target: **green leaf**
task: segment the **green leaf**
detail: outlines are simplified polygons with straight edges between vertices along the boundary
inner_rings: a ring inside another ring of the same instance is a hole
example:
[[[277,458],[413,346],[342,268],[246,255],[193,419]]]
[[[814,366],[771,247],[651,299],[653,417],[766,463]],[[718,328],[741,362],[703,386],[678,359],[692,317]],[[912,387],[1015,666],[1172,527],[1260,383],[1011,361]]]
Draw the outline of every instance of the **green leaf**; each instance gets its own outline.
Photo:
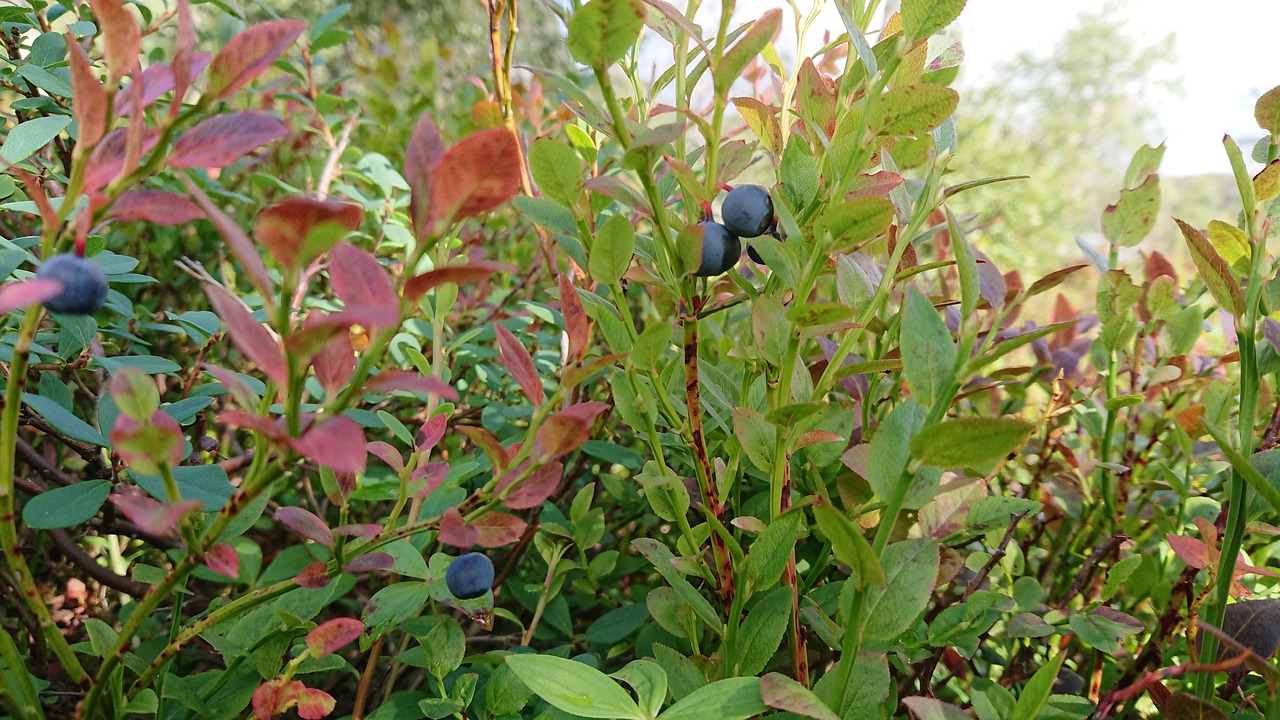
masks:
[[[803,213],[817,196],[820,185],[820,176],[817,162],[810,147],[799,134],[794,134],[787,143],[781,160],[780,173],[784,197],[790,208],[797,214]]]
[[[775,7],[753,22],[751,26],[732,47],[728,49],[713,70],[713,86],[717,95],[725,95],[751,60],[765,48],[779,32],[782,22],[782,11]]]
[[[1228,715],[1210,701],[1201,699],[1187,693],[1177,692],[1169,696],[1165,703],[1162,713],[1164,720],[1230,720]],[[1256,717],[1248,714],[1230,716],[1235,718]]]
[[[612,677],[623,682],[632,687],[648,717],[656,716],[665,702],[668,690],[667,673],[657,661],[645,658],[631,661],[621,670],[612,674]]]
[[[833,706],[840,663],[845,662],[844,657],[820,678],[814,687],[815,694],[846,720],[858,720],[883,717],[881,706],[888,695],[890,684],[889,669],[885,653],[860,652],[850,672],[849,681],[845,689],[843,706],[838,708]]]
[[[633,227],[626,217],[616,214],[610,216],[597,230],[591,249],[589,260],[589,273],[593,279],[606,285],[611,285],[619,281],[631,263],[635,245],[635,233]]]
[[[451,617],[443,617],[428,633],[417,639],[426,652],[426,668],[434,677],[441,678],[458,668],[464,659],[466,648],[466,640],[465,635],[459,623]]]
[[[772,521],[750,546],[746,564],[747,574],[751,588],[755,591],[765,590],[777,583],[793,551],[800,532],[802,517],[799,511],[784,513]]]
[[[97,430],[64,408],[54,400],[30,393],[23,393],[21,397],[24,403],[34,410],[56,430],[71,439],[105,448],[110,446]]]
[[[868,118],[868,126],[878,134],[890,136],[918,136],[939,126],[954,112],[959,100],[959,93],[946,86],[922,83],[897,87],[882,96],[874,106]]]
[[[1186,241],[1194,262],[1203,282],[1218,305],[1237,318],[1244,312],[1245,300],[1240,287],[1234,278],[1228,265],[1202,232],[1179,219],[1174,218]]]
[[[823,232],[830,233],[836,248],[847,248],[879,236],[887,230],[895,216],[893,205],[888,198],[859,198],[829,205],[815,224],[815,232],[820,240]]]
[[[1115,595],[1133,573],[1142,563],[1142,555],[1133,555],[1117,562],[1108,570],[1105,583],[1098,597],[1100,601],[1105,602]]]
[[[973,505],[965,520],[965,529],[972,534],[979,534],[1007,528],[1012,515],[1038,511],[1043,504],[1036,501],[1007,496],[994,496],[984,498]]]
[[[556,708],[581,717],[594,718],[634,718],[640,720],[645,717],[627,692],[603,673],[580,662],[548,655],[519,654],[505,656],[507,665],[531,691]]]
[[[1126,171],[1124,182],[1124,188],[1132,188],[1152,174],[1156,173],[1162,160],[1165,149],[1164,143],[1154,148],[1144,145],[1135,153]]]
[[[908,707],[913,717],[919,720],[967,720],[970,716],[962,709],[954,705],[932,698],[920,696],[911,696],[903,699],[903,703]]]
[[[695,613],[717,633],[721,633],[723,625],[718,615],[706,598],[696,591],[691,584],[682,577],[673,564],[674,557],[669,548],[655,540],[648,538],[639,538],[632,541],[632,546],[648,559],[673,588],[693,609]]]
[[[642,33],[647,10],[641,0],[592,0],[580,8],[569,21],[567,43],[572,57],[580,63],[602,70],[623,58]]]
[[[858,587],[863,588],[882,585],[886,582],[885,572],[862,532],[843,513],[826,501],[822,501],[813,505],[814,516],[820,530],[832,544],[832,551],[838,560],[851,568]]]
[[[55,488],[32,498],[23,508],[23,522],[29,527],[35,529],[50,529],[72,527],[85,522],[95,516],[110,494],[111,485],[109,481],[99,479],[79,482],[68,486]]]
[[[227,473],[219,464],[213,463],[202,465],[173,467],[173,474],[178,485],[181,498],[185,500],[197,500],[203,503],[203,512],[215,512],[222,509],[235,492],[235,487],[230,483]],[[163,481],[158,475],[151,475],[130,471],[131,476],[137,484],[158,500],[167,501],[167,496]]]
[[[864,638],[871,642],[890,642],[913,626],[931,599],[939,568],[939,550],[936,540],[919,538],[892,544],[887,547],[881,559],[885,572],[885,584],[868,592],[866,603],[867,624]]]
[[[1101,223],[1104,235],[1109,241],[1124,247],[1132,247],[1141,242],[1151,231],[1154,227],[1160,207],[1161,195],[1158,175],[1152,173],[1136,188],[1122,190],[1116,204],[1108,206],[1103,212]]]
[[[913,40],[923,40],[951,24],[960,14],[966,4],[966,0],[903,0],[901,7],[902,24],[904,33]]]
[[[517,677],[509,665],[504,663],[497,666],[489,676],[485,686],[485,699],[488,710],[495,716],[500,716],[518,713],[526,705],[533,695],[532,691]]]
[[[1008,418],[964,418],[946,421],[925,427],[911,440],[911,455],[928,465],[940,468],[955,468],[980,466],[995,462],[1020,449],[1034,429],[1034,425],[1018,419]]]
[[[1064,653],[1058,651],[1051,660],[1037,671],[1024,687],[1019,697],[1011,720],[1035,720],[1047,702],[1052,692],[1052,687],[1065,657]]]
[[[750,676],[759,674],[767,665],[780,646],[790,620],[791,591],[789,587],[777,587],[759,596],[739,629],[739,637],[743,639],[736,663],[737,675]]]
[[[1255,119],[1259,127],[1275,135],[1280,128],[1280,85],[1263,93],[1256,102],[1254,110]]]
[[[0,149],[0,158],[11,164],[16,164],[25,160],[49,143],[70,124],[72,118],[65,116],[50,116],[34,118],[18,124],[9,130]]]
[[[733,411],[735,436],[750,460],[759,469],[767,473],[772,469],[776,443],[776,427],[769,423],[762,414],[752,408],[740,407]]]
[[[652,369],[658,367],[663,355],[672,344],[673,336],[671,326],[662,320],[649,324],[636,338],[630,360],[637,367],[643,369]]]
[[[910,441],[923,425],[927,412],[923,406],[914,400],[908,400],[892,410],[876,429],[868,451],[868,483],[879,498],[888,499],[900,491],[899,485],[904,482],[910,483],[904,499],[904,507],[917,508],[928,502],[936,491],[936,474],[931,478],[926,477],[924,472],[919,473],[917,478],[903,477],[910,458]]]
[[[1088,613],[1078,612],[1070,617],[1069,624],[1082,641],[1096,649],[1109,654],[1118,652],[1123,646],[1121,640],[1126,636],[1142,631],[1142,625],[1118,621],[1097,612]]]
[[[1229,135],[1224,135],[1223,140],[1224,147],[1228,155],[1229,159],[1245,213],[1250,222],[1256,207],[1256,196],[1251,178],[1244,163],[1243,154],[1239,147]]]
[[[1216,219],[1209,222],[1207,235],[1210,241],[1224,261],[1229,265],[1237,277],[1243,278],[1249,273],[1252,252],[1249,242],[1244,232],[1235,226]]]
[[[740,677],[721,680],[694,691],[659,715],[658,720],[705,720],[710,717],[719,720],[744,720],[767,711],[759,690],[760,679],[753,677]]]
[[[572,148],[548,138],[540,138],[532,143],[528,152],[529,169],[542,195],[570,209],[576,207],[581,192],[583,180],[583,170],[577,154]]]
[[[908,289],[902,312],[901,329],[901,353],[907,385],[915,399],[922,405],[928,407],[939,401],[952,379],[957,351],[948,328],[927,297],[912,284]]]

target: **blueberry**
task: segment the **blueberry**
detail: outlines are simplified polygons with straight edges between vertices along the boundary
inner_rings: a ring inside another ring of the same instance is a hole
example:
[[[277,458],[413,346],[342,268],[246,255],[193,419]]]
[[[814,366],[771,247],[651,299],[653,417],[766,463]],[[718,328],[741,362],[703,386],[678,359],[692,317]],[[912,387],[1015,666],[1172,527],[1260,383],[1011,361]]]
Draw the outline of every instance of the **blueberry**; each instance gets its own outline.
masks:
[[[726,228],[732,233],[740,237],[749,238],[757,237],[765,233],[774,222],[774,209],[772,200],[767,190],[759,185],[743,185],[735,188],[728,193],[721,207],[721,218]]]
[[[763,265],[768,265],[764,259],[753,246],[749,244],[747,250],[748,257],[754,262]],[[785,235],[777,227],[771,227],[766,233],[781,242],[785,240]]]
[[[447,568],[445,578],[448,589],[453,596],[459,599],[472,599],[484,595],[491,587],[495,576],[494,567],[490,559],[482,553],[472,552],[455,558]]]
[[[762,256],[755,250],[754,246],[748,244],[747,251],[748,257],[754,262],[762,265],[766,264]]]
[[[81,315],[93,314],[103,307],[108,291],[108,280],[98,264],[72,254],[61,254],[49,258],[36,273],[37,277],[56,279],[62,283],[63,289],[58,295],[45,301],[44,305],[48,310],[59,313]]]
[[[728,231],[724,225],[711,221],[705,221],[698,224],[704,229],[701,262],[695,274],[700,277],[713,277],[725,272],[736,264],[741,253],[741,244],[738,237]]]

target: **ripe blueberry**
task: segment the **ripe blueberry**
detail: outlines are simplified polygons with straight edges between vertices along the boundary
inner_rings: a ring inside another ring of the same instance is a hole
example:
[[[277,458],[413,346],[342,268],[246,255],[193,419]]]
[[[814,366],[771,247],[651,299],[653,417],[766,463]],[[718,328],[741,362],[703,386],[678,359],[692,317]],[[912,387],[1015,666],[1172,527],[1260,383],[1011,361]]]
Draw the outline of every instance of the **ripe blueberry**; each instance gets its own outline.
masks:
[[[765,233],[774,222],[774,208],[769,192],[759,185],[742,185],[735,188],[728,193],[721,207],[721,217],[726,228],[732,233],[740,237],[749,238],[757,237]]]
[[[51,311],[66,314],[86,315],[95,313],[103,306],[108,290],[108,281],[100,266],[96,263],[72,254],[61,254],[48,258],[35,274],[41,278],[51,278],[61,282],[64,288],[58,295],[45,301],[44,306]]]
[[[491,587],[495,577],[493,564],[487,556],[481,553],[473,552],[455,558],[447,568],[445,578],[448,589],[453,596],[459,599],[472,599],[484,595]]]
[[[704,227],[701,262],[694,275],[701,277],[712,277],[722,274],[735,265],[741,253],[741,244],[737,236],[728,231],[724,225],[709,220],[699,223],[699,227]]]

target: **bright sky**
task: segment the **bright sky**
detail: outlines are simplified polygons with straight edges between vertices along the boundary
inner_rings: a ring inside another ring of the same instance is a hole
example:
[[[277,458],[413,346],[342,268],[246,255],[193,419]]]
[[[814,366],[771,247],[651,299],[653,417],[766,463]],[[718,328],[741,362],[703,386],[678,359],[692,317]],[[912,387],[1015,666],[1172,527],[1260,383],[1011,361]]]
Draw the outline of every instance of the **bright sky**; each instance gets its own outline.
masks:
[[[1262,134],[1253,119],[1253,105],[1258,95],[1280,84],[1280,62],[1276,61],[1274,38],[1269,36],[1280,23],[1280,0],[1130,0],[1117,4],[1128,28],[1147,44],[1174,34],[1176,65],[1165,70],[1167,77],[1180,78],[1182,92],[1161,108],[1160,121],[1166,136],[1150,138],[1150,145],[1165,139],[1167,147],[1161,170],[1170,176],[1229,171],[1220,139],[1227,132],[1242,144],[1247,159],[1252,142]],[[1046,55],[1080,12],[1095,12],[1107,5],[1106,0],[970,0],[957,23],[966,54],[963,82],[978,83],[997,63],[1025,50]],[[785,0],[739,0],[734,19],[740,22],[759,15],[772,6],[784,8],[784,32],[778,48],[790,67],[794,57],[790,12]],[[833,1],[828,0],[804,47],[807,55],[820,46],[824,29],[835,35],[844,31]],[[713,32],[718,3],[706,1],[696,20],[709,32]],[[794,0],[803,11],[811,7],[812,0]]]

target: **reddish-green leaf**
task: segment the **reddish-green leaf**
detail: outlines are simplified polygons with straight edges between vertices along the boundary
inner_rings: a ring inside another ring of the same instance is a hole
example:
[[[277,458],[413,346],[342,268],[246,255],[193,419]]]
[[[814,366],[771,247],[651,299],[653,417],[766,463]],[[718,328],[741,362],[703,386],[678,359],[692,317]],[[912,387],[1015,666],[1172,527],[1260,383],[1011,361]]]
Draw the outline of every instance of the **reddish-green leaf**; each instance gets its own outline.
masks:
[[[1274,134],[1280,127],[1280,85],[1262,94],[1256,102],[1254,110],[1255,119],[1260,127]]]
[[[901,17],[904,34],[913,40],[922,40],[947,27],[958,17],[966,4],[966,0],[904,0],[901,4]]]
[[[100,189],[122,174],[127,164],[129,137],[128,129],[122,128],[113,131],[104,136],[94,149],[87,161],[83,184],[86,192],[92,192]],[[141,153],[149,152],[159,140],[160,132],[153,128],[146,128],[140,123],[135,126],[142,133],[137,150]]]
[[[330,548],[333,544],[333,537],[330,530],[322,519],[304,508],[293,506],[285,506],[278,509],[275,514],[276,519],[302,537]]]
[[[458,393],[452,386],[437,378],[423,375],[410,371],[395,369],[389,369],[381,372],[366,383],[364,391],[374,393],[384,393],[397,390],[437,395],[447,400],[454,401],[458,400]]]
[[[1150,174],[1138,187],[1121,190],[1119,202],[1108,206],[1103,213],[1101,223],[1104,235],[1109,241],[1125,247],[1131,247],[1142,241],[1155,225],[1156,217],[1160,207],[1161,197],[1158,174]]]
[[[266,112],[255,110],[247,110],[240,112],[218,115],[202,121],[183,134],[175,143],[167,161],[169,166],[177,168],[220,168],[229,166],[245,155],[270,142],[289,135],[288,127],[278,118]]]
[[[567,342],[566,363],[571,364],[581,361],[585,356],[588,349],[589,337],[588,320],[580,298],[567,273],[562,272],[557,274],[559,289],[560,310],[565,320],[565,331]]]
[[[581,419],[565,413],[558,413],[547,418],[539,429],[535,438],[535,452],[537,457],[548,459],[558,458],[580,447],[590,438],[589,425]]]
[[[173,91],[176,99],[179,89],[176,77],[179,58],[175,57],[174,63],[152,63],[141,74],[136,76],[136,81],[140,82],[142,87],[141,103],[144,108],[148,107],[163,95]],[[205,69],[212,59],[211,53],[193,53],[185,60],[188,73],[193,76],[197,75]],[[128,117],[132,115],[133,105],[131,98],[132,85],[128,85],[121,94],[124,99],[116,103],[113,110],[118,117]],[[175,100],[172,107],[178,108],[182,106]]]
[[[364,630],[364,624],[359,620],[352,618],[335,618],[321,624],[307,633],[305,640],[308,649],[313,657],[318,658],[326,656],[335,652],[344,646],[358,639]]]
[[[363,215],[362,207],[351,203],[302,197],[284,199],[262,211],[254,223],[254,237],[268,249],[282,267],[293,270],[300,269],[325,252],[347,235],[359,228]]]
[[[159,409],[160,394],[154,379],[139,369],[127,367],[116,372],[110,380],[110,390],[112,398],[123,414],[140,421],[151,417]]]
[[[775,155],[780,153],[782,146],[780,125],[774,110],[757,99],[749,97],[738,97],[731,100],[742,117],[767,151]]]
[[[147,419],[139,421],[125,414],[118,415],[110,435],[112,448],[134,471],[149,475],[159,474],[161,466],[175,467],[181,463],[185,452],[184,439],[179,425],[169,414],[157,410]]]
[[[178,0],[176,5],[177,21],[177,46],[172,63],[172,72],[174,97],[169,114],[171,118],[176,117],[182,106],[182,102],[192,81],[212,59],[212,55],[205,53],[195,54],[197,38],[189,0]]]
[[[447,222],[475,216],[495,208],[519,193],[521,181],[521,166],[517,141],[514,135],[504,127],[473,133],[448,150],[432,174],[430,205],[430,217],[437,222]]]
[[[28,280],[8,283],[0,287],[0,315],[44,301],[61,293],[64,285],[59,281],[51,278],[32,278]]]
[[[73,94],[73,109],[78,125],[77,149],[82,152],[93,147],[102,138],[105,131],[107,104],[106,92],[93,71],[88,58],[69,31],[66,36]]]
[[[563,475],[563,464],[558,461],[553,461],[542,465],[535,470],[519,485],[503,499],[502,504],[511,509],[528,509],[542,504],[557,488]],[[527,463],[522,463],[518,469],[509,469],[498,481],[495,491],[500,494],[508,488],[527,469]]]
[[[474,261],[465,265],[440,268],[415,276],[405,282],[403,293],[405,299],[415,302],[432,289],[446,283],[453,283],[458,285],[479,282],[498,272],[511,273],[516,272],[516,267],[507,264],[489,261]]]
[[[354,349],[351,344],[349,332],[344,331],[333,336],[322,349],[311,356],[311,363],[316,375],[327,396],[331,397],[344,388],[354,371],[355,365]],[[326,319],[321,313],[311,312],[304,322],[304,329],[319,326],[325,323]]]
[[[1216,302],[1223,309],[1238,317],[1244,312],[1245,300],[1240,287],[1232,275],[1230,268],[1201,231],[1176,218],[1174,219],[1186,241],[1191,252],[1192,259],[1205,285]]]
[[[296,706],[299,717],[305,720],[320,720],[330,715],[336,706],[336,700],[329,694],[321,689],[302,687],[296,693]]]
[[[198,500],[185,500],[172,503],[161,503],[149,497],[138,495],[113,495],[110,499],[116,506],[119,512],[145,532],[158,537],[176,537],[178,533],[178,524],[181,518],[202,508],[203,504]]]
[[[226,98],[267,70],[274,61],[293,44],[306,27],[306,23],[298,20],[274,20],[249,27],[230,40],[211,62],[207,93],[220,100]]]
[[[310,564],[303,568],[294,578],[294,582],[301,587],[312,589],[322,588],[326,586],[331,582],[326,563],[318,561]]]
[[[368,553],[355,558],[342,567],[345,573],[358,573],[394,568],[395,558],[387,553]],[[360,537],[375,537],[381,530],[381,526],[375,525],[369,525],[369,530],[361,530]],[[339,529],[334,529],[335,534],[339,533]],[[373,534],[362,534],[369,531]],[[345,529],[352,526],[344,526]]]
[[[751,26],[732,47],[725,51],[717,66],[713,68],[713,84],[717,95],[725,95],[738,78],[751,60],[757,56],[778,34],[782,23],[782,13],[780,9],[774,8],[767,11],[759,18],[754,21]]]
[[[101,34],[105,59],[109,69],[107,87],[113,90],[119,87],[121,81],[137,67],[141,53],[141,32],[136,21],[121,0],[88,0]]]
[[[420,237],[426,231],[427,212],[430,202],[433,174],[446,152],[445,145],[435,124],[430,115],[424,114],[415,127],[406,150],[405,167],[405,178],[411,189],[411,220]]]
[[[830,78],[818,71],[811,58],[806,58],[799,69],[796,81],[796,100],[801,116],[813,123],[829,138],[834,134],[837,112],[837,99],[838,89],[836,83]]]

